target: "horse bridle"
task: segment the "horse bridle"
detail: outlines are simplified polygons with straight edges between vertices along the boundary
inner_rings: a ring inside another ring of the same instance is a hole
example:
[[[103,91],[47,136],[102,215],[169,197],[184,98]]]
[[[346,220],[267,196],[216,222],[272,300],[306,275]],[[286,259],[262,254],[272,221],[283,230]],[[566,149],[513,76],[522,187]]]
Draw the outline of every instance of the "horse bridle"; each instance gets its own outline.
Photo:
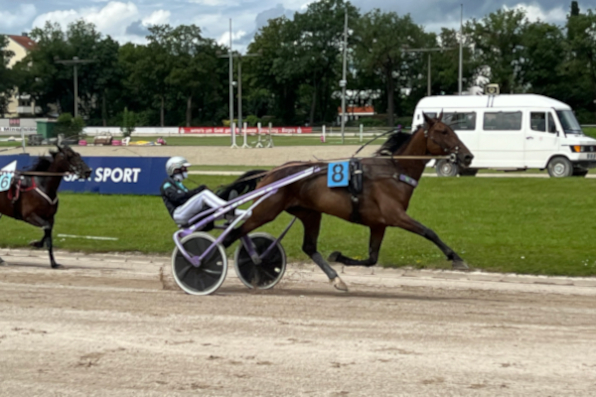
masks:
[[[425,139],[429,139],[438,146],[446,153],[449,153],[449,161],[456,163],[457,161],[457,156],[459,152],[459,146],[455,146],[454,150],[445,147],[436,141],[429,133],[429,129],[425,128],[424,129],[424,133]]]

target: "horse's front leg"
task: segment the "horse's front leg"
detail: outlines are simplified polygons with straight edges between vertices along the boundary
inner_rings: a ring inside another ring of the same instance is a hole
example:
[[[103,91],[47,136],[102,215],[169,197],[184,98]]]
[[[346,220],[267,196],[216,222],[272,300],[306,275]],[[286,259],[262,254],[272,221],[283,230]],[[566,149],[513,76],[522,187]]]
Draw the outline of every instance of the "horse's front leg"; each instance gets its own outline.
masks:
[[[399,227],[422,236],[431,241],[445,254],[448,260],[452,261],[452,268],[455,270],[469,270],[468,266],[461,257],[442,241],[435,232],[410,217],[405,212],[401,211],[393,217],[391,224],[393,226]]]
[[[373,266],[377,263],[381,244],[383,240],[386,227],[382,224],[381,226],[370,227],[369,252],[369,257],[365,260],[358,260],[347,257],[343,255],[338,251],[333,252],[328,258],[329,261],[342,263],[347,266],[367,266],[365,267]]]

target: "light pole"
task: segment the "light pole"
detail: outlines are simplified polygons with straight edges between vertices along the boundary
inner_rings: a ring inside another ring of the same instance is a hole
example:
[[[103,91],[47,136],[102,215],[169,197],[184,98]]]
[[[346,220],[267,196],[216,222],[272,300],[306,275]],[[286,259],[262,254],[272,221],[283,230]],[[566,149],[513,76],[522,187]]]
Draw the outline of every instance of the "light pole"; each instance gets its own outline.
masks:
[[[230,52],[226,55],[218,55],[219,58],[231,58],[238,57],[238,83],[237,81],[238,89],[238,127],[241,133],[242,131],[242,72],[241,65],[243,57],[256,57],[261,55],[261,53],[249,54],[242,55],[238,53],[234,54]],[[233,117],[233,91],[234,83],[232,74],[230,74],[230,118],[231,116],[230,123],[232,127]],[[233,137],[232,147],[237,147]],[[232,61],[230,61],[230,65],[232,65]]]
[[[59,64],[70,65],[74,65],[74,117],[76,118],[78,115],[78,70],[77,66],[80,64],[86,64],[96,62],[95,60],[82,60],[75,56],[72,60],[59,60],[56,56],[55,63]]]
[[[463,84],[463,4],[461,4],[460,27],[459,59],[458,82],[458,94],[462,96]]]
[[[229,24],[229,36],[230,34],[229,41],[230,41],[228,54],[229,62],[229,109],[230,119],[231,137],[232,143],[231,147],[236,147],[234,132],[234,126],[233,122],[234,118],[234,112],[233,95],[234,97],[233,88],[233,67],[232,44],[232,20],[230,17]]]
[[[346,7],[345,13],[344,32],[343,55],[343,62],[342,79],[340,82],[340,86],[342,89],[342,100],[341,104],[342,108],[341,127],[342,144],[344,144],[345,128],[345,123],[346,115],[345,117],[346,105],[346,87],[347,83],[346,78],[347,70],[347,46],[348,24],[348,13]]]
[[[453,48],[420,48],[418,49],[403,49],[400,51],[405,52],[424,53],[428,53],[428,65],[427,86],[427,95],[430,96],[431,94],[431,52],[434,52],[448,50]]]

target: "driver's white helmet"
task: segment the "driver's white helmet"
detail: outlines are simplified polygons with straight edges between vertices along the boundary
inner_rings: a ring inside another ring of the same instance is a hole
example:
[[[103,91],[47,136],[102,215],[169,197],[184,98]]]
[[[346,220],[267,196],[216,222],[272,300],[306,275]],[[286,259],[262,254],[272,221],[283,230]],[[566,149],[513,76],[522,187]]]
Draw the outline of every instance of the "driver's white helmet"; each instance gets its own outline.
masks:
[[[169,159],[166,163],[166,171],[168,175],[169,176],[173,176],[175,170],[184,167],[188,167],[191,165],[184,157],[180,156],[174,156]]]

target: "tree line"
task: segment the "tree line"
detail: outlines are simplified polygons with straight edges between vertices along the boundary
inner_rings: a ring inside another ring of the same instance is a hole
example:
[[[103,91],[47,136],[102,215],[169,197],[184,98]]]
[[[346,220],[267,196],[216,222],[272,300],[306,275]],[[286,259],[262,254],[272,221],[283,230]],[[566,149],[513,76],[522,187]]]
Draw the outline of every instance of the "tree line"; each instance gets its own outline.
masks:
[[[427,31],[406,15],[376,10],[364,13],[345,0],[321,0],[310,4],[303,12],[296,12],[292,19],[284,17],[269,20],[267,25],[259,29],[248,48],[249,57],[242,57],[243,112],[251,121],[262,120],[280,124],[315,125],[335,121],[341,100],[339,83],[342,73],[344,18],[347,12],[349,29],[347,52],[349,101],[359,106],[371,101],[377,112],[377,123],[393,125],[403,116],[410,117],[416,104],[427,92],[427,53],[413,51],[422,48],[440,48],[431,54],[432,95],[453,94],[458,92],[459,29],[443,28],[437,33]],[[55,106],[60,113],[73,110],[73,67],[55,62],[76,58],[93,61],[78,66],[79,113],[85,116],[88,125],[120,125],[125,107],[136,114],[136,125],[172,125],[217,126],[228,120],[228,69],[227,48],[204,36],[200,27],[193,25],[158,25],[150,27],[146,44],[119,43],[97,31],[95,25],[79,20],[63,31],[59,25],[50,23],[29,33],[38,46],[11,70],[6,67],[11,54],[0,50],[0,95],[0,110],[6,106],[6,96],[14,89],[32,96],[45,113]],[[541,21],[529,21],[524,9],[500,10],[463,24],[463,88],[487,82],[500,84],[502,93],[537,93],[558,99],[571,105],[582,123],[593,123],[596,117],[596,14],[590,9],[583,11],[572,1],[566,22],[560,26]],[[238,78],[236,65],[241,59],[235,54],[234,80]],[[5,38],[0,36],[0,48],[6,48]]]

